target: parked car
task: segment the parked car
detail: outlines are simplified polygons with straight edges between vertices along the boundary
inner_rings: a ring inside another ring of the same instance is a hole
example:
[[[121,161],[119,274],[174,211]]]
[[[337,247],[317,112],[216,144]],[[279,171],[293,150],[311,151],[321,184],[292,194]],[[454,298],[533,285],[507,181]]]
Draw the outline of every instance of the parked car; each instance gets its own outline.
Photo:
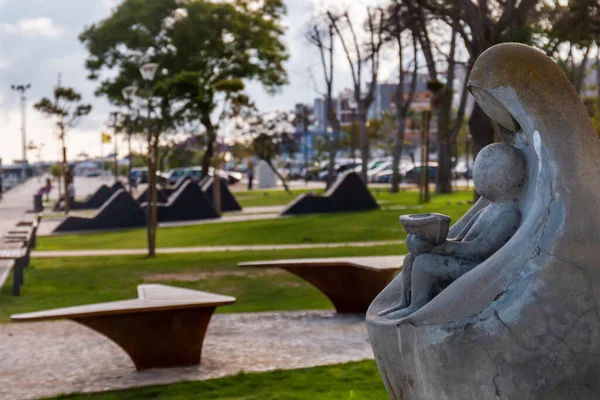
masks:
[[[472,168],[464,161],[459,161],[453,170],[456,179],[472,179]]]
[[[131,180],[138,183],[138,184],[143,183],[147,183],[148,181],[148,169],[144,167],[145,168],[134,168],[131,170],[130,177]]]
[[[169,170],[167,173],[164,177],[165,178],[168,185],[175,185],[180,178],[186,174],[186,168],[176,168]]]
[[[407,183],[418,183],[420,179],[421,175],[421,171],[422,165],[418,164],[406,172],[403,177],[403,181]],[[429,181],[434,184],[437,176],[438,164],[436,163],[429,163],[427,171],[428,171]]]
[[[336,177],[340,174],[346,171],[355,169],[356,167],[360,165],[359,161],[354,162],[352,161],[346,162],[348,161],[341,163],[336,165],[335,175]],[[319,173],[318,178],[319,180],[324,181],[328,180],[329,173],[329,169],[327,168],[325,169]]]
[[[382,173],[386,173],[392,170],[392,161],[386,161],[382,163],[381,163],[367,172],[367,178],[369,182],[377,182],[377,176]]]
[[[190,177],[192,181],[197,183],[201,181],[202,175],[202,167],[198,166],[183,169],[184,171],[181,176],[186,175]],[[220,176],[228,181],[228,184],[234,184],[238,182],[242,179],[242,173],[235,171],[230,171],[220,170],[219,173]],[[210,166],[208,173],[209,177],[214,175],[214,168]]]

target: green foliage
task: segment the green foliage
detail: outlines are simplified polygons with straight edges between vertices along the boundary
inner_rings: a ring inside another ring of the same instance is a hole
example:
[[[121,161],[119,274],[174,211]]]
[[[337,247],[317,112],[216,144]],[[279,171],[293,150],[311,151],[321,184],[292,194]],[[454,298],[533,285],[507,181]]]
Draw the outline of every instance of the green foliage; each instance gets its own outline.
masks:
[[[57,178],[61,176],[62,174],[61,164],[55,163],[50,166],[50,173],[53,177]]]
[[[71,88],[59,86],[54,89],[54,99],[43,98],[34,105],[34,108],[49,118],[54,117],[62,135],[65,133],[65,130],[74,126],[79,122],[80,118],[87,115],[91,112],[92,106],[88,104],[80,104],[81,99],[81,95]]]
[[[590,117],[593,126],[598,135],[600,136],[600,109],[598,99],[592,97],[588,97],[583,100],[584,105]]]
[[[335,365],[294,370],[244,374],[199,382],[188,382],[162,386],[156,386],[95,394],[79,394],[59,397],[58,399],[81,400],[147,400],[152,399],[175,400],[190,400],[194,399],[217,400],[339,400],[383,400],[388,398],[374,361],[364,361]]]
[[[276,137],[269,135],[265,133],[260,133],[253,141],[253,146],[254,154],[259,158],[268,162],[272,162],[273,159],[281,154],[281,147]]]
[[[165,113],[174,117],[180,123],[190,118],[209,118],[218,103],[216,96],[219,91],[238,92],[244,89],[243,80],[258,80],[271,92],[286,82],[287,78],[282,64],[288,57],[282,39],[284,31],[280,23],[285,10],[282,0],[266,0],[260,4],[251,0],[238,0],[234,2],[215,2],[204,0],[185,2],[173,0],[126,0],[118,6],[110,17],[85,29],[80,38],[89,53],[86,65],[92,79],[101,79],[97,92],[108,97],[114,104],[123,104],[122,89],[134,83],[143,88],[138,68],[144,63],[156,62],[165,73],[159,73],[154,83],[153,92]],[[116,74],[101,74],[111,68]]]

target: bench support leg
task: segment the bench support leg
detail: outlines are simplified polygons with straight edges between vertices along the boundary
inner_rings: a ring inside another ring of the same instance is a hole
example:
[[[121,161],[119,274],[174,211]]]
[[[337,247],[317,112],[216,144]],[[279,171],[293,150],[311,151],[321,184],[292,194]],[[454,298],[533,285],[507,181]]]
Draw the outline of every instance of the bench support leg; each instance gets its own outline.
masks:
[[[209,322],[215,307],[198,308],[147,312],[116,315],[111,315],[74,318],[73,320],[86,326],[108,337],[128,353],[138,370],[196,365],[200,363],[203,341]]]
[[[12,290],[13,296],[20,296],[20,288],[24,282],[24,276],[23,269],[27,266],[28,260],[24,259],[16,259],[14,264],[13,271],[13,285]]]
[[[287,267],[283,269],[309,282],[327,296],[333,304],[338,313],[365,313],[373,300],[394,278],[396,271],[390,270],[380,270],[380,271],[348,266],[322,266],[317,268],[297,267]]]

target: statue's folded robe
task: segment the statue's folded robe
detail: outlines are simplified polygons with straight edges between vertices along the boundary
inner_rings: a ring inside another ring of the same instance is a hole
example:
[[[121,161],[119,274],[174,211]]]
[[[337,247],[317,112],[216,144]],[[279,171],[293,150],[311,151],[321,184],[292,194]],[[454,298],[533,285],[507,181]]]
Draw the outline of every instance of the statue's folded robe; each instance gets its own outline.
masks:
[[[190,181],[183,183],[183,186],[170,196],[167,202],[163,203],[158,203],[157,208],[157,222],[186,221],[219,218],[220,216],[215,210],[210,200],[202,191],[198,185]],[[140,206],[146,211],[148,203],[144,203]]]
[[[319,213],[325,213],[372,210],[380,208],[377,203],[360,177],[355,171],[349,171],[338,177],[334,185],[323,196],[310,194],[304,194],[298,197],[287,206],[281,213],[281,215],[297,215]]]
[[[68,216],[53,232],[78,231],[99,230],[140,227],[145,225],[146,220],[144,211],[136,202],[129,193],[123,190],[119,190],[113,194],[95,214],[93,217],[89,218],[73,216]]]

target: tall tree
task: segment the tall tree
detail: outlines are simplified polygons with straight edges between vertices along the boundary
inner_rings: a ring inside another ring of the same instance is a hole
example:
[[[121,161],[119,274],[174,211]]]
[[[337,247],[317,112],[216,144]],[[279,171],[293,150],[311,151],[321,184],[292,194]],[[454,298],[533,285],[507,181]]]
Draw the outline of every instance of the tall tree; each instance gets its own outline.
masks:
[[[292,113],[280,111],[262,114],[255,113],[252,115],[248,113],[239,124],[238,133],[252,141],[252,148],[255,155],[260,159],[265,161],[282,182],[286,191],[289,192],[289,187],[286,181],[274,164],[274,159],[281,154],[292,141],[291,136],[294,131],[294,121],[295,117]]]
[[[541,0],[512,0],[498,1],[476,0],[409,0],[414,7],[428,12],[434,17],[443,21],[461,37],[469,56],[469,66],[473,64],[480,54],[495,44],[509,41],[527,43],[532,43],[534,39],[534,34],[537,28],[533,22],[537,14],[536,6],[541,3]],[[473,108],[469,122],[470,131],[473,138],[473,150],[476,155],[484,147],[494,141],[494,130],[491,123],[481,108],[476,103]]]
[[[333,96],[334,78],[335,50],[335,29],[334,24],[329,20],[320,24],[311,25],[307,34],[308,41],[318,49],[323,78],[325,85],[325,91],[321,93],[325,100],[325,107],[327,124],[326,129],[330,127],[333,131],[331,137],[326,135],[328,143],[329,153],[329,157],[327,181],[327,187],[331,186],[335,179],[335,159],[340,146],[340,135],[341,127],[337,113]]]
[[[409,27],[411,23],[408,19],[410,18],[410,13],[405,4],[399,0],[393,0],[386,25],[387,33],[396,47],[397,53],[399,83],[398,84],[395,95],[396,123],[396,134],[392,154],[392,175],[391,192],[395,193],[399,191],[401,178],[399,168],[404,145],[408,113],[414,98],[417,83],[418,73],[418,48],[417,44],[418,38],[414,33],[408,35],[412,42],[413,57],[411,71],[407,71],[404,53],[405,53],[407,46],[406,32],[410,33]]]
[[[464,83],[460,98],[460,104],[457,112],[453,119],[452,110],[455,91],[454,84],[458,63],[456,59],[459,40],[455,29],[450,29],[449,53],[445,55],[440,46],[431,37],[432,19],[437,17],[431,11],[421,6],[418,0],[408,0],[404,2],[409,15],[405,19],[413,35],[418,38],[423,56],[426,62],[429,80],[428,89],[432,92],[431,107],[437,117],[438,172],[436,178],[436,193],[450,193],[452,190],[451,177],[452,166],[451,155],[466,109],[467,97],[467,74],[465,70]]]
[[[357,105],[357,112],[359,127],[360,146],[362,161],[361,177],[366,182],[369,157],[369,150],[367,122],[369,109],[374,100],[378,81],[382,48],[385,43],[384,31],[385,27],[384,20],[385,15],[383,9],[374,9],[368,7],[365,25],[365,32],[360,32],[347,11],[340,15],[335,15],[331,11],[327,13],[340,42],[351,72],[354,100]],[[363,94],[362,85],[367,84],[367,90]],[[366,39],[361,38],[366,35]]]
[[[82,117],[87,115],[91,112],[92,106],[88,104],[81,104],[81,95],[72,88],[59,86],[55,87],[53,99],[47,98],[43,98],[33,106],[47,117],[55,118],[58,129],[62,150],[62,161],[61,170],[63,178],[64,190],[64,202],[65,212],[68,213],[70,208],[70,203],[67,189],[69,182],[67,174],[68,169],[67,158],[67,151],[65,141],[65,137],[68,130],[76,126]]]
[[[90,79],[100,80],[97,93],[106,96],[112,104],[123,105],[122,89],[133,84],[143,88],[138,68],[148,62],[159,64],[160,72],[147,92],[146,120],[148,143],[148,163],[151,180],[155,180],[154,171],[158,162],[158,143],[162,133],[180,129],[192,120],[201,121],[207,137],[203,161],[203,173],[207,174],[213,159],[219,122],[214,120],[214,112],[220,104],[225,109],[231,106],[234,99],[241,103],[238,93],[244,88],[241,80],[258,80],[271,93],[287,81],[283,63],[288,57],[282,39],[284,31],[279,23],[286,9],[281,0],[237,0],[233,2],[162,0],[124,0],[108,18],[86,28],[80,36],[89,53],[86,63]],[[155,243],[149,236],[149,255],[153,255]],[[149,231],[155,225],[149,217]],[[151,192],[155,188],[151,182]]]

